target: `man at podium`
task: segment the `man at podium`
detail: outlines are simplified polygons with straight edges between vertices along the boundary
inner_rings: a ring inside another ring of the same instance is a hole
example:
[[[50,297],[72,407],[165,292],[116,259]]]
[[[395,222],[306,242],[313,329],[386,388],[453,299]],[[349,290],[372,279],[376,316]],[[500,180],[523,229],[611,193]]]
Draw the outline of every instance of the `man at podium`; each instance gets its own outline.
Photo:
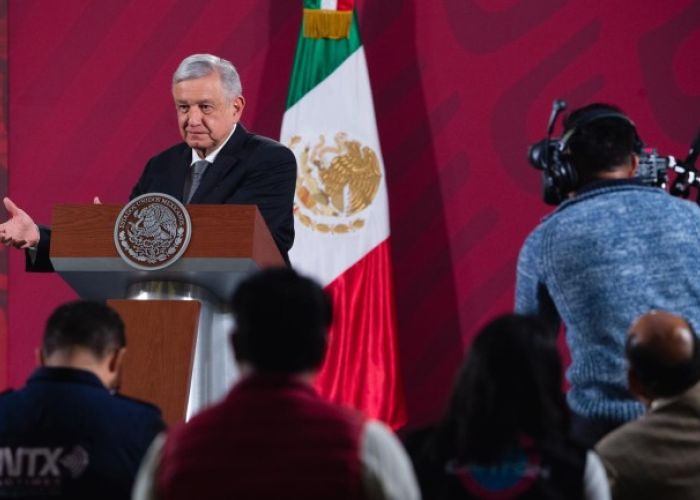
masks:
[[[229,61],[210,54],[196,54],[183,59],[173,76],[172,90],[182,142],[151,158],[133,189],[130,198],[153,192],[169,194],[185,203],[210,204],[253,204],[257,205],[285,261],[289,264],[288,253],[294,238],[294,227],[292,210],[297,171],[295,156],[290,150],[274,140],[250,133],[239,123],[245,104],[239,74]],[[0,225],[0,241],[8,246],[27,249],[27,271],[53,271],[49,258],[50,228],[36,226],[32,218],[6,197],[4,203],[10,217],[8,221]]]

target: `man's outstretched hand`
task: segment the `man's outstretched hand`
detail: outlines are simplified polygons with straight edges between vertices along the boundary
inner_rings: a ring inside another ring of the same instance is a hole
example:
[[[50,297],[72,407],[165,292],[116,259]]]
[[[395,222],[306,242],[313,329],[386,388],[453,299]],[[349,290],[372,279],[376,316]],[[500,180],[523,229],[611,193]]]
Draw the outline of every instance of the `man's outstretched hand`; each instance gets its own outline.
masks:
[[[0,225],[0,243],[17,248],[26,248],[36,246],[39,241],[39,234],[38,229],[31,217],[25,212],[14,204],[8,197],[4,197],[3,202],[10,219]]]

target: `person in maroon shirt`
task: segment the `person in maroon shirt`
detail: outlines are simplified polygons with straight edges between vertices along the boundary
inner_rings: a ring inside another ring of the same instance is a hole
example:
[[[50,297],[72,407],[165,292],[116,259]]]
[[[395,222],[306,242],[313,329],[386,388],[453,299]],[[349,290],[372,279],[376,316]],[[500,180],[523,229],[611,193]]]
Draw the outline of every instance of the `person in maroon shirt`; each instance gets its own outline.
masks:
[[[264,270],[241,283],[231,302],[236,324],[232,337],[232,345],[243,376],[223,401],[197,415],[189,422],[173,430],[166,438],[157,440],[144,462],[136,484],[135,499],[235,498],[260,500],[286,498],[325,499],[352,499],[365,498],[410,500],[419,498],[418,487],[408,458],[398,440],[383,423],[366,419],[362,414],[321,399],[311,384],[313,375],[321,367],[326,351],[327,331],[332,319],[331,301],[319,285],[288,268]]]

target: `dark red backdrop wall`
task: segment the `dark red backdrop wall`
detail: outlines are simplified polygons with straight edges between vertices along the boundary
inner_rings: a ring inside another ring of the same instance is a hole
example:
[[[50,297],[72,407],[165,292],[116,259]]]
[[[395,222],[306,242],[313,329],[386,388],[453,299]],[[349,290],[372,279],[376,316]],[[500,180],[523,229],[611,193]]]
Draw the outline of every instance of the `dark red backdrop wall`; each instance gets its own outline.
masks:
[[[511,307],[515,260],[521,241],[547,209],[539,199],[538,175],[524,161],[527,144],[542,137],[552,98],[562,97],[577,105],[596,100],[615,102],[635,118],[643,138],[666,153],[682,156],[700,123],[700,77],[697,57],[700,47],[700,2],[688,0],[623,0],[603,2],[580,0],[432,0],[358,0],[361,31],[367,52],[388,179],[403,372],[412,424],[424,423],[439,412],[464,348],[480,324]],[[9,0],[9,194],[39,221],[49,223],[52,205],[64,202],[90,202],[98,194],[104,202],[123,203],[148,156],[179,140],[168,87],[172,71],[182,57],[194,52],[213,52],[234,61],[241,73],[248,102],[244,120],[253,131],[277,137],[301,14],[299,0],[60,0]],[[48,313],[59,303],[74,296],[56,275],[25,275],[19,251],[10,257],[8,383],[21,384],[33,366],[33,351]]]

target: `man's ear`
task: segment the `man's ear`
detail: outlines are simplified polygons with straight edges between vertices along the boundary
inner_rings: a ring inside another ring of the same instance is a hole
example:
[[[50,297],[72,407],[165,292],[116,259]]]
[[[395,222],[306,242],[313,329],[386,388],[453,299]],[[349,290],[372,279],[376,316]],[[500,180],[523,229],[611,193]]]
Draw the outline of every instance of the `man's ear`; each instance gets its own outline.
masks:
[[[630,173],[629,178],[633,177],[637,175],[640,159],[640,158],[636,153],[632,153],[630,159]]]
[[[651,402],[653,401],[654,397],[646,388],[637,376],[635,371],[630,367],[627,374],[628,376],[628,382],[629,388],[631,393],[646,406],[650,406]]]
[[[108,368],[111,373],[118,373],[121,369],[126,351],[126,347],[122,347],[112,352],[109,356]]]
[[[233,103],[234,113],[236,117],[236,121],[240,120],[241,115],[246,104],[245,98],[242,96],[237,96],[233,101]]]

